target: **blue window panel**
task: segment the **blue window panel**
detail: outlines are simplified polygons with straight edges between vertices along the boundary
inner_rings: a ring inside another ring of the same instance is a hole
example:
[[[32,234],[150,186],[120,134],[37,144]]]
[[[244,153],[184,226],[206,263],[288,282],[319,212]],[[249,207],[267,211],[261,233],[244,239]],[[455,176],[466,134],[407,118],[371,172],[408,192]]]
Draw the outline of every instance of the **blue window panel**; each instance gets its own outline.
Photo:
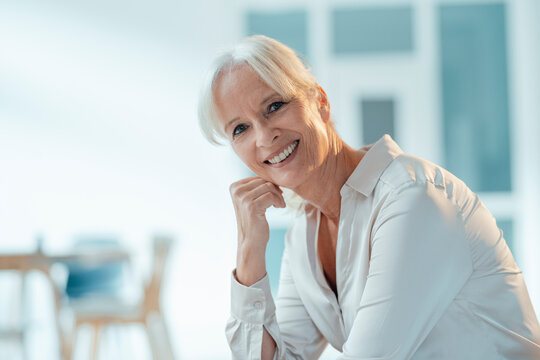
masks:
[[[509,120],[505,4],[493,4],[461,5],[444,5],[439,8],[440,27],[442,94],[444,133],[445,166],[452,172],[463,180],[475,191],[511,191],[511,152],[509,138]]]
[[[276,296],[278,288],[280,275],[281,261],[284,249],[284,245],[285,235],[288,229],[284,228],[270,228],[270,237],[269,242],[267,246],[265,260],[266,258],[266,263],[267,271],[269,278],[273,295]]]
[[[367,7],[343,8],[332,10],[332,37],[334,53],[341,54],[411,52],[414,46],[413,35],[413,10],[411,6],[402,6],[398,7]]]
[[[249,35],[261,34],[273,38],[285,44],[295,50],[299,55],[307,58],[309,55],[307,42],[308,36],[307,12],[303,10],[298,10],[294,11],[264,12],[252,11],[247,13],[247,26],[246,33]]]
[[[503,231],[503,236],[508,246],[514,255],[514,226],[513,221],[514,220],[506,218],[508,219],[497,219],[497,224],[499,228]]]
[[[362,99],[360,103],[362,118],[363,142],[365,144],[370,144],[375,142],[381,138],[384,134],[388,134],[394,138],[394,128],[395,110],[394,101],[391,99],[380,99],[376,100]]]

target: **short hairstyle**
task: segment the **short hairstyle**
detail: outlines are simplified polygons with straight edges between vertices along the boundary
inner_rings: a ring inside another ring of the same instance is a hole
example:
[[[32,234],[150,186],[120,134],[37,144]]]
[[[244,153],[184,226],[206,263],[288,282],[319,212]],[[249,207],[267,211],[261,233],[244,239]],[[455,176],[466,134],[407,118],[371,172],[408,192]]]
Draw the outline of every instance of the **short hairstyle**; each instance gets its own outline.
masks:
[[[307,95],[314,94],[318,86],[316,79],[291,48],[271,38],[261,35],[255,35],[243,39],[231,49],[223,53],[215,59],[200,93],[198,112],[199,124],[205,137],[213,144],[222,144],[222,140],[226,138],[220,128],[214,100],[214,91],[218,77],[225,71],[230,70],[245,63],[250,66],[266,84],[286,99],[290,99],[301,94]]]

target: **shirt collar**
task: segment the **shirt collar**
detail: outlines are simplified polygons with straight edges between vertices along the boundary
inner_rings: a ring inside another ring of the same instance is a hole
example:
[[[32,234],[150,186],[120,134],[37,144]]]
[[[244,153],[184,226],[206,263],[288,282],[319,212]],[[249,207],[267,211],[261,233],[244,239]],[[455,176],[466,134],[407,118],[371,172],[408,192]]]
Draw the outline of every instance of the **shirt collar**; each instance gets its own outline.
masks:
[[[389,164],[403,152],[393,139],[388,135],[386,134],[372,145],[348,179],[345,184],[346,186],[350,187],[366,196],[370,196],[380,177]]]

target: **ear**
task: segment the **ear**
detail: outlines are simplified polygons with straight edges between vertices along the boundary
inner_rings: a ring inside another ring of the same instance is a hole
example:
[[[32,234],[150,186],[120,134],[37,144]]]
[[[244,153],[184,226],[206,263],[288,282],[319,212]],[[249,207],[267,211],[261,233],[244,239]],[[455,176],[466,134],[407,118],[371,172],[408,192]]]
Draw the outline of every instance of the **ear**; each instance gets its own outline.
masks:
[[[327,124],[330,120],[330,104],[327,95],[323,89],[320,85],[317,86],[318,92],[318,98],[319,112],[323,121]]]

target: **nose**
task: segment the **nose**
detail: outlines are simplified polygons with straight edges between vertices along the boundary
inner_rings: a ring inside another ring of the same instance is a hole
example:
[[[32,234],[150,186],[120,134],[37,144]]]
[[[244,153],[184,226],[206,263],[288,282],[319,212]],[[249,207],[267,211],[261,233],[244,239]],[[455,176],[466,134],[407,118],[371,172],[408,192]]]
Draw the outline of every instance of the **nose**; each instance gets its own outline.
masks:
[[[272,145],[276,142],[280,135],[280,130],[272,126],[267,123],[258,123],[255,128],[256,132],[256,145],[259,147],[267,147]]]

